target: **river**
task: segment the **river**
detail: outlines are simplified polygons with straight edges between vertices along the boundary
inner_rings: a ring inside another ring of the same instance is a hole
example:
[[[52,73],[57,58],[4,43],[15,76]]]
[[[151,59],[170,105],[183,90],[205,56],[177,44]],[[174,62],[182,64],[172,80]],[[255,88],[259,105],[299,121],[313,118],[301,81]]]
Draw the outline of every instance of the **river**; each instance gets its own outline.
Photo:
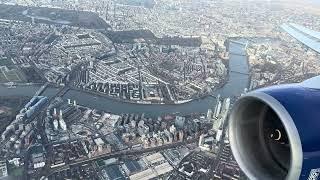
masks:
[[[109,112],[112,112],[117,114],[126,113],[146,113],[147,116],[155,117],[160,115],[179,112],[183,115],[190,114],[195,112],[199,113],[203,113],[207,112],[208,108],[214,108],[216,100],[211,96],[201,99],[192,101],[188,103],[176,105],[164,105],[158,104],[150,105],[136,104],[123,102],[105,97],[92,95],[92,94],[82,92],[74,90],[70,90],[62,98],[76,100],[81,105],[90,107]],[[228,82],[220,89],[213,93],[215,95],[220,94],[224,97],[231,97],[238,96],[248,87],[249,79],[249,71],[247,57],[243,45],[230,42],[230,54],[229,67],[230,69]],[[20,86],[10,89],[4,86],[0,86],[0,96],[33,96],[40,86]],[[52,97],[57,92],[57,88],[47,88],[42,95]]]
[[[68,25],[72,24],[72,22],[60,19],[56,20],[51,19],[47,17],[42,16],[32,15],[28,14],[29,9],[28,11],[28,9],[25,10],[21,13],[27,17],[32,18],[33,18],[37,20],[42,20],[47,21],[51,23],[58,24]]]

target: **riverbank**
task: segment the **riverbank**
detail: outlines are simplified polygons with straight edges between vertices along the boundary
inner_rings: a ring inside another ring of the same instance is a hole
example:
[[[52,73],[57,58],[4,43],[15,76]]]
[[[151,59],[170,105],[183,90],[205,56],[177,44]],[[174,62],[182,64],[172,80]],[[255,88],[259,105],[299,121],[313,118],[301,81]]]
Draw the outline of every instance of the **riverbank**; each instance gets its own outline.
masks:
[[[181,100],[175,101],[171,103],[158,102],[154,101],[136,100],[128,100],[115,97],[109,96],[109,95],[98,92],[85,89],[83,89],[75,87],[71,87],[72,90],[86,93],[91,94],[97,96],[106,98],[118,101],[125,103],[135,104],[139,104],[156,105],[154,104],[161,105],[175,105],[184,104],[192,101],[197,99],[193,99]],[[201,98],[196,98],[199,99]]]
[[[67,92],[63,97],[66,101],[67,99],[76,100],[78,104],[107,112],[112,112],[116,114],[127,113],[131,113],[140,114],[144,113],[152,117],[157,117],[162,115],[176,113],[178,112],[182,115],[187,115],[196,112],[205,114],[209,108],[214,108],[216,101],[215,95],[216,97],[219,93],[223,97],[235,97],[239,96],[243,93],[245,88],[248,88],[249,76],[249,69],[247,60],[245,56],[230,54],[229,67],[230,69],[228,81],[222,88],[216,90],[209,95],[203,98],[194,100],[180,104],[142,104],[123,102],[113,99],[84,92],[76,91],[72,89]],[[33,96],[39,89],[42,85],[28,86],[17,86],[17,88],[11,89],[0,85],[0,96]],[[52,97],[58,92],[59,88],[49,87],[42,93],[43,96]],[[244,51],[244,48],[240,45],[230,43],[230,51],[234,52]],[[240,72],[244,74],[236,73],[232,71]]]
[[[0,132],[3,132],[8,125],[15,119],[16,114],[18,114],[20,110],[30,99],[29,97],[19,96],[8,96],[4,97],[0,97]]]
[[[12,83],[8,82],[6,83],[0,83],[0,86],[6,86],[4,87],[15,86],[40,86],[46,83]]]

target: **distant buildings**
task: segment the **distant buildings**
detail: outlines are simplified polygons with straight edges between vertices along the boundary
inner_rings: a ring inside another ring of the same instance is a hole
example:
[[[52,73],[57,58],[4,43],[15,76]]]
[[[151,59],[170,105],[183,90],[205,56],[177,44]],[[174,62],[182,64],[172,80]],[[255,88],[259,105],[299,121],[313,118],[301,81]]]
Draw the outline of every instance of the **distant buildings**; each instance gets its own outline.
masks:
[[[230,103],[230,98],[224,98],[222,103],[220,99],[221,97],[222,96],[218,95],[216,100],[216,104],[214,108],[214,112],[213,114],[211,109],[208,110],[207,116],[207,120],[211,122],[212,122],[212,126],[211,130],[209,134],[201,134],[199,139],[198,146],[201,150],[207,151],[211,151],[215,152],[218,151],[218,145],[219,143],[223,143],[222,141],[225,136],[228,136],[226,131],[226,126],[225,122],[227,119],[229,113],[231,102]]]
[[[47,101],[47,97],[41,96],[35,96],[25,105],[23,109],[20,110],[19,114],[17,114],[15,119],[11,122],[11,124],[7,126],[3,133],[1,135],[1,141],[4,145],[3,151],[5,152],[5,156],[7,156],[11,154],[20,155],[21,151],[32,144],[30,143],[35,140],[34,127],[36,126],[36,122],[30,120],[32,120],[32,119],[35,115],[43,106]]]

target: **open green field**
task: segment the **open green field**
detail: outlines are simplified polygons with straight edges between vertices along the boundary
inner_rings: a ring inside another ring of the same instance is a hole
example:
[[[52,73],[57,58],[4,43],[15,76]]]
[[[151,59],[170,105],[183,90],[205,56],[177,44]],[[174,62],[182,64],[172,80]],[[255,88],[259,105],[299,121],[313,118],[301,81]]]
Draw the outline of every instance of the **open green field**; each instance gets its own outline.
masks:
[[[17,73],[16,74],[16,70],[12,70],[12,71],[5,72],[6,76],[9,81],[16,82],[20,82],[21,80]]]
[[[8,81],[7,80],[3,74],[4,73],[0,72],[0,83],[4,83]]]
[[[7,58],[1,58],[0,56],[0,66],[12,66],[13,65],[13,61],[12,63],[11,59]]]
[[[19,70],[12,68],[14,69],[9,69],[5,67],[0,67],[0,83],[11,82],[21,82],[25,81],[23,76],[21,72],[19,72]]]

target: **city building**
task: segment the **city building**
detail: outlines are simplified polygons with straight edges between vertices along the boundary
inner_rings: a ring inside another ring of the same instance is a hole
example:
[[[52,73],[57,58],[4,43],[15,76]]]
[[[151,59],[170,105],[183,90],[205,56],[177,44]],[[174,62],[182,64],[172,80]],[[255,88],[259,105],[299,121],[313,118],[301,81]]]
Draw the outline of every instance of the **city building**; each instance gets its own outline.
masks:
[[[6,161],[1,160],[0,163],[0,179],[2,179],[8,177],[8,172],[7,165]]]
[[[185,122],[186,121],[185,117],[177,116],[176,115],[175,122],[175,126],[179,129],[183,129],[184,128]]]
[[[39,144],[37,145],[35,145],[30,148],[29,151],[31,158],[31,162],[34,169],[38,169],[44,167],[46,163],[45,151],[43,146]]]

